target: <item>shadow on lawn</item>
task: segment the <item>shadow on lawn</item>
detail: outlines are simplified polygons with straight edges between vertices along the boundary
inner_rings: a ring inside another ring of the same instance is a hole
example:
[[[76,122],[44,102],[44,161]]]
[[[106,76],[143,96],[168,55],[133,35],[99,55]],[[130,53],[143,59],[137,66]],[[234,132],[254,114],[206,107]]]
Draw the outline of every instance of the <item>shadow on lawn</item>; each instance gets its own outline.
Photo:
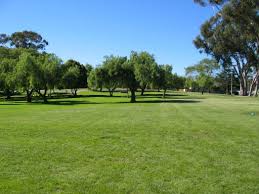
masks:
[[[35,101],[31,103],[27,103],[24,101],[20,101],[9,103],[0,103],[0,106],[13,105],[55,105],[70,106],[77,105],[96,104],[134,104],[129,101],[123,102],[93,102],[87,101],[69,100],[60,100],[56,101],[49,101],[46,103],[41,102],[43,101]],[[137,104],[143,104],[150,103],[148,104],[157,103],[176,103],[180,104],[189,103],[199,103],[202,101],[195,100],[177,99],[172,99],[170,100],[138,100],[134,103]]]
[[[25,102],[25,98],[22,96],[18,96],[12,97],[12,99],[4,101],[0,101],[0,106],[5,105],[26,105],[24,104],[33,105],[45,104],[48,105],[68,105],[73,106],[71,105],[93,104],[130,104],[130,98],[128,98],[124,95],[119,95],[111,97],[106,95],[101,94],[99,95],[79,95],[76,97],[74,97],[70,95],[61,95],[50,97],[49,98],[47,103],[43,103],[41,99],[38,97],[34,97],[34,101],[31,103],[27,103]],[[162,94],[144,94],[144,96],[142,96],[138,95],[136,101],[137,99],[136,103],[197,103],[202,102],[198,100],[200,99],[205,99],[202,97],[192,96],[185,94],[168,94],[167,93],[166,98],[163,98]],[[98,98],[98,97],[117,98],[127,98],[128,100],[129,101],[119,102],[97,102],[87,101],[86,99],[91,97]]]

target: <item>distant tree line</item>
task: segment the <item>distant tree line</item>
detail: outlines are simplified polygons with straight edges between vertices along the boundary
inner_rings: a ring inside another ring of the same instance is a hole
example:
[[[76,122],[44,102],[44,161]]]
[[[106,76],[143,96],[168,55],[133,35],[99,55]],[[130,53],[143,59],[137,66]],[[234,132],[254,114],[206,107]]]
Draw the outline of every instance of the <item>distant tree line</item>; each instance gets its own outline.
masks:
[[[172,73],[172,65],[157,65],[154,55],[144,52],[136,52],[132,51],[129,58],[113,55],[104,57],[103,63],[95,68],[88,64],[83,65],[76,61],[71,59],[64,63],[60,58],[53,54],[45,52],[45,47],[49,44],[38,33],[27,31],[22,32],[16,32],[11,35],[0,34],[0,90],[9,100],[13,94],[18,91],[26,94],[27,101],[31,102],[34,94],[37,94],[45,102],[47,102],[47,97],[55,88],[60,89],[70,89],[73,96],[77,96],[77,90],[80,88],[90,88],[94,90],[106,88],[108,90],[111,97],[117,88],[125,88],[131,93],[131,102],[136,102],[136,91],[140,88],[142,96],[147,88],[159,90],[163,90],[164,98],[168,89],[179,89],[184,87],[185,78]]]

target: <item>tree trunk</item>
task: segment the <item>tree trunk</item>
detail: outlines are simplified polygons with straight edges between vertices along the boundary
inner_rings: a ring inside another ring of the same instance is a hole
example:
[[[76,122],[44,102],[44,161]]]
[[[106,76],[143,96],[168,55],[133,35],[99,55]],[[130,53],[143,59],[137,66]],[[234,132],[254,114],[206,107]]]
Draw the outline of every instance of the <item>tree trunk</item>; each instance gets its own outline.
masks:
[[[145,88],[141,88],[141,96],[145,95],[144,94]]]
[[[242,73],[240,81],[240,96],[247,96],[247,77],[246,73]]]
[[[5,92],[6,94],[6,99],[9,100],[11,99],[11,91],[8,89],[7,88]]]
[[[40,91],[40,90],[41,89],[37,90],[37,92],[42,98],[44,103],[45,103],[49,102],[47,100],[47,95],[46,97],[47,92],[47,88],[45,87],[43,95]]]
[[[109,94],[111,98],[113,95],[113,90],[111,89],[107,89],[109,90]]]
[[[144,85],[146,86],[141,87],[141,96],[143,96],[146,88],[148,86]]]
[[[254,92],[254,97],[257,97],[258,96],[259,84],[259,78],[257,78],[257,80]]]
[[[135,91],[134,89],[130,89],[131,93],[131,101],[129,102],[134,103],[136,102],[136,98]]]
[[[75,97],[77,96],[77,89],[71,89],[71,92],[74,98]]]
[[[26,90],[27,95],[26,98],[27,102],[30,103],[32,102],[32,98],[33,88],[30,92],[30,90]]]
[[[163,98],[165,98],[167,89],[164,89],[163,94]]]

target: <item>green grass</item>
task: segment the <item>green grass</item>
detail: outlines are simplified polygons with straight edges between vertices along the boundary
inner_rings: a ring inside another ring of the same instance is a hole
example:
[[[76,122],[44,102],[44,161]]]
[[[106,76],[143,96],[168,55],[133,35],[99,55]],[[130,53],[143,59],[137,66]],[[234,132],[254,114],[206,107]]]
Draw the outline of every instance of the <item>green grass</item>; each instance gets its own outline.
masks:
[[[85,97],[50,100],[49,104],[42,104],[38,102],[30,104],[20,101],[10,102],[0,102],[0,193],[128,193],[249,193],[259,193],[259,98],[234,97],[219,95],[208,95],[171,93],[165,100],[150,93],[143,98],[137,97],[138,103],[132,104],[128,103],[129,99],[118,93],[116,97],[94,96],[101,94],[84,92]]]

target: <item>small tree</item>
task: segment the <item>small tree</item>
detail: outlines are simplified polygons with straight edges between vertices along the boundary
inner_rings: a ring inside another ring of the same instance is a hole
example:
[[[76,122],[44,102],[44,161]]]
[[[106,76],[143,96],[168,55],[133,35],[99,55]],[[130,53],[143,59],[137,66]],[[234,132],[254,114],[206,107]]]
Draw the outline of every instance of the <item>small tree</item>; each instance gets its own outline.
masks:
[[[132,60],[132,55],[131,55],[129,60],[122,65],[122,77],[123,85],[129,89],[131,93],[131,98],[130,102],[132,103],[136,102],[136,97],[135,93],[139,85],[139,84],[135,77],[135,69],[134,62]]]
[[[78,67],[76,66],[72,66],[68,68],[64,74],[62,78],[62,82],[64,87],[72,90],[71,91],[71,92],[73,96],[77,96],[77,91],[79,86],[78,82],[79,84],[78,80],[80,76],[80,71]]]
[[[103,86],[109,90],[110,96],[113,96],[113,94],[116,88],[121,84],[122,76],[122,65],[126,62],[127,58],[125,57],[121,57],[117,56],[110,55],[112,56],[106,56],[102,66],[102,74]]]
[[[16,71],[16,78],[19,89],[26,92],[26,96],[27,102],[31,102],[32,100],[32,95],[34,90],[33,85],[33,77],[34,73],[33,71],[35,68],[35,57],[29,52],[25,50],[24,49],[21,55],[20,54],[19,60],[17,64]]]
[[[135,75],[141,89],[141,93],[142,97],[144,94],[144,92],[147,86],[151,84],[153,79],[152,73],[153,69],[156,64],[155,60],[154,55],[152,55],[147,52],[142,52],[138,53],[133,51],[131,55],[132,55],[131,59],[134,64],[135,68]]]
[[[213,87],[215,75],[216,77],[215,71],[219,69],[219,64],[214,60],[206,59],[201,60],[198,64],[191,66],[190,66],[185,69],[186,73],[187,76],[192,77],[195,79],[199,86],[203,95],[204,92],[206,88],[210,93],[211,89],[212,85]]]
[[[19,54],[17,50],[16,50],[0,47],[0,59],[1,57],[0,64],[0,90],[2,90],[6,96],[7,99],[10,99],[12,94],[16,88],[16,81],[15,70]]]
[[[36,59],[36,64],[33,71],[33,83],[35,90],[42,98],[45,104],[47,101],[47,93],[48,89],[53,87],[58,82],[58,78],[57,80],[59,69],[61,64],[61,60],[56,56],[54,54],[50,54],[44,53],[45,54],[40,54]]]
[[[162,83],[161,81],[163,89],[164,90],[163,94],[163,98],[165,98],[166,93],[167,89],[172,87],[172,66],[170,65],[163,65],[159,68],[162,68],[162,72],[161,76],[163,77],[161,77]]]

